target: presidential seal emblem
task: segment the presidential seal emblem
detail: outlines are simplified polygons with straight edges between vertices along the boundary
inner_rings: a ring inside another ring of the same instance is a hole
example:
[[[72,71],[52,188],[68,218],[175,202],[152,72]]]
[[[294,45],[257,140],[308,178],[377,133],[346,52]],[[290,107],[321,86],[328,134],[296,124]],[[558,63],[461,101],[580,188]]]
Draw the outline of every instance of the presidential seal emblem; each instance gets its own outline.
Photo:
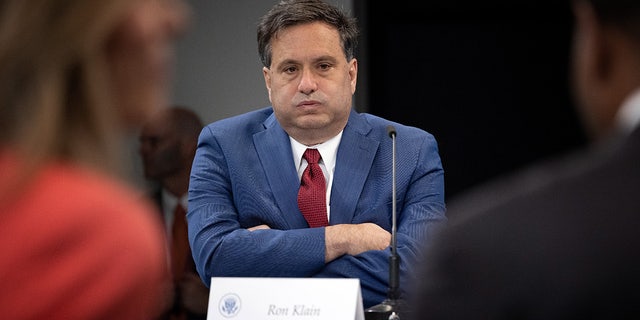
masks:
[[[219,312],[223,317],[228,318],[232,318],[236,316],[240,310],[241,306],[241,301],[238,295],[233,293],[229,293],[223,296],[222,296],[219,302],[218,308]]]

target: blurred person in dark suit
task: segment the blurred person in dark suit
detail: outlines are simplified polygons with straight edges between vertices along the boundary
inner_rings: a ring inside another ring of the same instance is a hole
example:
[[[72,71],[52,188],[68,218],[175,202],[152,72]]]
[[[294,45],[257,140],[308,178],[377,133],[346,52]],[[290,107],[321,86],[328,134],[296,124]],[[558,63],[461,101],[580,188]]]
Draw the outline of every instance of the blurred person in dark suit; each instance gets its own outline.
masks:
[[[167,294],[169,280],[165,237],[153,204],[141,197],[142,192],[126,181],[124,166],[125,142],[149,115],[168,103],[175,40],[185,30],[189,10],[182,1],[132,0],[89,1],[83,0],[5,0],[0,2],[0,252],[0,315],[4,319],[149,319],[158,315]]]
[[[201,119],[193,110],[180,106],[175,106],[170,108],[162,110],[151,117],[142,128],[139,138],[140,142],[140,153],[142,160],[145,178],[153,183],[151,194],[162,213],[162,219],[164,223],[171,249],[172,260],[171,267],[174,277],[174,294],[171,300],[169,309],[164,318],[171,319],[206,319],[209,291],[198,275],[195,266],[188,243],[187,228],[185,213],[187,209],[187,196],[191,167],[197,144],[198,136],[203,126]]]
[[[573,0],[572,4],[575,17],[572,58],[574,95],[593,140],[591,147],[535,167],[473,191],[448,205],[451,221],[426,253],[426,264],[419,275],[420,282],[413,293],[414,319],[640,319],[640,236],[640,71],[640,0]]]

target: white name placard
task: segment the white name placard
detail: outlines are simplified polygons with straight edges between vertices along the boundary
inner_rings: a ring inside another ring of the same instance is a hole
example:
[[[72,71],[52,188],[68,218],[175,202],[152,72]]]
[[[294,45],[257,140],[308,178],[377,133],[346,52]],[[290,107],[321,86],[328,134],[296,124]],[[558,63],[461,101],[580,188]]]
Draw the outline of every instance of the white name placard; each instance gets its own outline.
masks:
[[[293,278],[253,278],[231,277],[213,277],[211,281],[207,320],[222,319],[247,320],[364,320],[364,314],[359,279]]]

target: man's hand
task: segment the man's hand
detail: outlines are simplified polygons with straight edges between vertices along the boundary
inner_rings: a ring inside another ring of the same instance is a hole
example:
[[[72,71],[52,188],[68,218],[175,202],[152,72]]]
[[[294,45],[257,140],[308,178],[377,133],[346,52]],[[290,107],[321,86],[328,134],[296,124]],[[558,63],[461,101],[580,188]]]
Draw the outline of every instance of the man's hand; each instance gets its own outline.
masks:
[[[329,226],[325,228],[325,242],[326,248],[325,261],[329,262],[344,254],[355,255],[371,250],[382,250],[386,248],[390,245],[391,238],[391,234],[379,226],[373,223],[365,223],[361,224],[344,224]]]
[[[269,229],[271,228],[267,225],[257,225],[259,226],[255,226],[247,229],[247,230],[252,231],[263,229]]]

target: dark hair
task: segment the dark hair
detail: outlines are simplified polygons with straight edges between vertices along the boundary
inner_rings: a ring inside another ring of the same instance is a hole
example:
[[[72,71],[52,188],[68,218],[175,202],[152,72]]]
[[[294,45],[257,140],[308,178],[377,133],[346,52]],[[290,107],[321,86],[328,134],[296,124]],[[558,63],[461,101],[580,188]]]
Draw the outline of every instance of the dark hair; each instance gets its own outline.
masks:
[[[271,40],[280,31],[288,27],[317,21],[326,23],[336,28],[340,35],[341,40],[341,44],[347,60],[351,60],[354,56],[355,49],[357,44],[358,31],[355,18],[350,17],[336,7],[319,0],[283,0],[270,9],[267,14],[263,16],[259,22],[257,30],[258,51],[262,63],[265,67],[269,68],[271,64]]]
[[[634,37],[638,41],[640,42],[640,0],[583,0],[591,4],[598,18],[603,24],[615,26],[630,36]]]

